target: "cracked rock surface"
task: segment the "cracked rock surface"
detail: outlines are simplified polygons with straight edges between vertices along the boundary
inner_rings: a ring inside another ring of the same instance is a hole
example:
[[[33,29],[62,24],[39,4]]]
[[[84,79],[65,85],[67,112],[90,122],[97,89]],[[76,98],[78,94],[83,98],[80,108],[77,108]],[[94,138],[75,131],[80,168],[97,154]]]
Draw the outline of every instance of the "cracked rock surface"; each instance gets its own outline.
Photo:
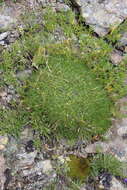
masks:
[[[103,36],[105,35],[113,28],[117,26],[127,18],[127,0],[75,0],[76,3],[80,9],[81,14],[84,19],[84,20],[86,23],[86,24],[90,25],[99,36]]]

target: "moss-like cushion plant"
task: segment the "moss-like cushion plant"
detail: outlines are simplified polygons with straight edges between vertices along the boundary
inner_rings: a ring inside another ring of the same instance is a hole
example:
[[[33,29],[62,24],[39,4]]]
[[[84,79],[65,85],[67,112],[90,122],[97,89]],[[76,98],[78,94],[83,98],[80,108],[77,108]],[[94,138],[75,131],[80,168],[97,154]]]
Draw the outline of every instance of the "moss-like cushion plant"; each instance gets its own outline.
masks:
[[[96,78],[92,72],[88,69],[83,60],[73,55],[69,55],[62,53],[55,53],[55,51],[52,51],[45,60],[43,58],[43,67],[33,74],[31,78],[27,83],[27,87],[25,91],[23,100],[25,106],[29,112],[29,117],[33,127],[40,130],[43,134],[54,134],[57,136],[61,136],[70,139],[74,139],[80,137],[91,137],[92,135],[104,133],[110,124],[110,118],[111,114],[110,109],[111,103],[106,93],[103,88],[96,80]]]

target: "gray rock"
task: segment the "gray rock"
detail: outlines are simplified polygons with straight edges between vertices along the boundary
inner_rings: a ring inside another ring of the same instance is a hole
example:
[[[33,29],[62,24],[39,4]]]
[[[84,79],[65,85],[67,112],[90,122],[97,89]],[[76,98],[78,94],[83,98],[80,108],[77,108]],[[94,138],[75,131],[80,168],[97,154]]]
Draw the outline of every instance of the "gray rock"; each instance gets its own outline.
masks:
[[[121,120],[117,120],[115,126],[116,124],[117,129],[121,128],[119,127],[123,127],[123,128],[127,126],[127,118],[122,118]]]
[[[9,137],[9,139],[5,152],[5,156],[6,154],[7,159],[12,159],[12,154],[13,156],[15,152],[16,153],[18,150],[18,144],[17,140],[13,137],[11,137],[13,136]]]
[[[26,9],[22,2],[18,3],[13,3],[15,2],[11,1],[7,3],[3,3],[0,7],[0,32],[9,31],[14,30],[17,26],[21,24],[21,19],[20,15],[25,13],[25,8],[27,11],[27,6]]]
[[[104,190],[105,188],[103,184],[99,184],[98,188],[99,186],[99,190]]]
[[[11,87],[10,89],[10,86],[6,86],[5,88],[1,88],[0,91],[0,106],[3,106],[3,108],[8,107],[9,104],[12,100],[17,101],[18,101],[19,96],[16,92],[14,88]]]
[[[0,45],[3,46],[5,45],[4,41],[0,41]]]
[[[7,189],[12,190],[20,189],[29,190],[41,189],[52,182],[56,177],[56,174],[52,166],[51,160],[45,159],[44,160],[43,153],[34,149],[31,152],[27,151],[26,153],[26,148],[25,143],[31,140],[32,139],[33,141],[33,132],[31,128],[31,127],[26,126],[22,132],[20,138],[17,139],[10,137],[8,141],[7,147],[7,149],[3,152],[6,159],[6,164],[8,169],[9,167],[10,171],[11,179],[9,182],[6,186]],[[6,139],[1,143],[5,144],[7,143]],[[4,179],[3,184],[5,181]]]
[[[10,45],[10,43],[14,43],[17,38],[19,38],[19,34],[20,36],[19,31],[13,30],[15,31],[11,31],[7,37],[7,41]]]
[[[40,162],[36,162],[38,163],[31,168],[25,169],[22,171],[22,175],[23,177],[27,176],[36,175],[41,175],[42,173],[43,168],[43,164],[41,160]]]
[[[99,152],[104,153],[108,153],[113,155],[119,160],[122,162],[126,162],[127,160],[127,97],[124,97],[120,99],[116,104],[119,109],[120,118],[113,119],[112,126],[107,135],[106,136],[107,141],[103,142],[96,142],[92,144],[87,145],[85,149],[84,150],[88,153],[97,153]]]
[[[84,187],[83,187],[79,190],[88,190]]]
[[[0,190],[4,190],[4,184],[6,180],[4,173],[5,169],[6,169],[5,164],[5,160],[3,156],[1,154],[0,156]]]
[[[127,125],[123,127],[122,125],[117,131],[118,135],[122,137],[127,134]]]
[[[34,160],[37,154],[37,151],[32,152],[28,153],[27,153],[23,151],[22,152],[16,155],[17,161],[17,162],[16,168],[20,169],[18,168],[24,169],[22,168],[27,168],[33,164],[34,164]]]
[[[0,41],[5,39],[9,34],[8,30],[7,32],[1,33],[0,36]]]
[[[127,44],[127,32],[126,32],[122,34],[120,39],[118,43],[119,48],[121,46],[126,46]]]
[[[112,64],[117,65],[121,63],[123,58],[123,57],[119,51],[116,50],[112,52],[110,56],[110,57]]]
[[[19,80],[24,80],[30,76],[32,72],[33,71],[29,69],[25,69],[27,70],[17,72],[16,77],[17,75],[17,78],[21,79]]]
[[[5,160],[3,156],[1,154],[0,157],[0,189],[3,190],[4,190],[4,184],[6,180],[4,173],[5,169],[6,169],[5,164]]]
[[[127,97],[125,97],[121,99],[119,103],[121,104],[119,104],[120,112],[122,115],[124,119],[121,120],[122,124],[123,122],[126,123],[125,126],[127,123]],[[125,80],[125,85],[126,83],[126,78]]]
[[[51,171],[52,171],[52,165],[50,160],[45,160],[41,162],[41,163],[43,167],[43,173],[47,174],[48,173]]]
[[[126,162],[127,158],[127,149],[126,142],[122,142],[124,141],[117,135],[116,134],[116,138],[112,140],[111,138],[110,141],[106,142],[97,142],[93,144],[88,145],[85,149],[85,152],[90,153],[108,153],[114,155],[117,159],[121,161]]]
[[[17,21],[15,19],[10,16],[2,15],[0,13],[0,30],[7,30],[11,28],[12,25],[13,27],[13,24]]]
[[[127,0],[75,0],[75,1],[80,8],[81,14],[84,19],[85,23],[91,26],[98,35],[102,36],[106,35],[109,31],[111,29],[119,25],[123,20],[127,18]]]
[[[57,3],[56,6],[56,11],[64,11],[65,12],[70,10],[70,7],[67,5],[63,3]]]
[[[8,7],[4,5],[0,7],[0,31],[7,31],[8,29],[12,29],[15,25],[17,21],[15,13],[16,13],[12,7]]]
[[[44,7],[50,6],[53,10],[58,11],[65,11],[65,12],[71,9],[70,8],[69,6],[65,4],[63,0],[59,1],[53,0],[38,0],[39,3]]]
[[[52,171],[52,167],[51,162],[50,160],[43,160],[45,161],[40,161],[36,163],[36,165],[30,169],[29,168],[25,170],[23,170],[23,176],[38,175],[42,175],[42,173],[45,174],[47,174]]]
[[[113,176],[111,183],[111,185],[110,190],[126,190],[126,188],[114,177]]]
[[[23,131],[21,132],[20,137],[20,141],[24,143],[24,144],[28,141],[33,140],[33,129],[28,125],[29,126],[25,126]]]
[[[51,174],[47,176],[48,175],[43,175],[43,174],[40,176],[39,176],[37,181],[35,181],[34,177],[32,181],[31,179],[28,179],[29,182],[31,180],[31,183],[26,183],[26,184],[23,189],[26,190],[40,190],[45,189],[43,190],[48,190],[48,187],[47,186],[53,182],[55,182],[53,181],[57,179],[55,179],[56,177],[56,173],[51,173]]]
[[[44,6],[51,5],[56,3],[56,0],[51,0],[53,1],[49,0],[38,0],[39,4],[40,2],[42,6]]]
[[[97,143],[87,145],[85,149],[86,153],[93,153],[102,152],[100,153],[104,152],[103,153],[107,152],[109,148],[109,144],[108,143],[100,142],[95,142]]]

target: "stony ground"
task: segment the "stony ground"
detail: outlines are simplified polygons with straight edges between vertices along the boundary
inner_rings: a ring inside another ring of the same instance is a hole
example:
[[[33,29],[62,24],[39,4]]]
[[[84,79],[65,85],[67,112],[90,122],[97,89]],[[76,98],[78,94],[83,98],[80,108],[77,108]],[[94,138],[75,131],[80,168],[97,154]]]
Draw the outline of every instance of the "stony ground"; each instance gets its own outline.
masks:
[[[57,172],[58,168],[69,154],[74,154],[86,157],[90,154],[96,153],[98,149],[104,153],[111,153],[121,161],[127,163],[127,97],[123,97],[116,103],[122,116],[113,119],[111,128],[106,135],[103,142],[99,140],[88,145],[79,142],[75,147],[71,147],[65,142],[61,140],[61,143],[53,142],[48,143],[46,139],[42,139],[41,149],[36,149],[33,144],[33,140],[39,135],[29,126],[25,126],[19,138],[15,138],[9,135],[0,136],[0,190],[25,190],[54,189],[58,190],[63,189],[98,190],[96,189],[115,190],[123,190],[127,189],[126,180],[117,178],[106,173],[99,177],[98,184],[94,185],[90,183],[79,186],[74,186],[70,187],[71,181],[62,174]],[[127,16],[127,0],[85,0],[76,0],[72,3],[76,9],[74,11],[79,11],[87,25],[91,25],[94,31],[100,36],[104,36],[109,32],[113,30],[112,25],[116,27],[126,20]],[[46,7],[47,5],[51,6],[53,10],[58,11],[62,10],[66,11],[71,8],[65,4],[63,0],[56,1],[54,0],[31,0],[23,1],[19,0],[16,4],[8,0],[5,4],[1,4],[0,9],[0,51],[7,47],[21,36],[19,32],[23,27],[23,23],[21,19],[21,15],[26,12],[32,10],[36,11],[38,6]],[[116,65],[120,64],[127,51],[127,29],[122,35],[119,41],[119,45],[115,47],[111,55],[111,60],[112,64]],[[12,85],[5,88],[0,87],[0,105],[5,108],[6,108],[11,100],[18,99],[18,95]],[[25,77],[31,74],[31,70],[25,70],[24,72],[18,73],[19,77]],[[125,167],[124,173],[127,177],[127,170]],[[56,182],[57,186],[49,186],[55,182]],[[2,73],[0,73],[0,80],[2,80]],[[109,186],[107,183],[108,180]]]

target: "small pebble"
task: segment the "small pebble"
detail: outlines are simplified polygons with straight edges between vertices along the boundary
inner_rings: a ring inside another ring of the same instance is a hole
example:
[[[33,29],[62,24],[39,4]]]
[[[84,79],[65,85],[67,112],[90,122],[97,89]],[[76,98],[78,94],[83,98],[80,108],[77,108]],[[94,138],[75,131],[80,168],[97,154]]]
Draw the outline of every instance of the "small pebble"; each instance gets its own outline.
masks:
[[[5,146],[4,145],[0,145],[0,151],[5,149]]]
[[[0,144],[2,145],[6,145],[8,142],[8,137],[6,136],[0,136]]]
[[[105,187],[101,184],[98,186],[100,187],[98,188],[103,190],[104,188]]]

